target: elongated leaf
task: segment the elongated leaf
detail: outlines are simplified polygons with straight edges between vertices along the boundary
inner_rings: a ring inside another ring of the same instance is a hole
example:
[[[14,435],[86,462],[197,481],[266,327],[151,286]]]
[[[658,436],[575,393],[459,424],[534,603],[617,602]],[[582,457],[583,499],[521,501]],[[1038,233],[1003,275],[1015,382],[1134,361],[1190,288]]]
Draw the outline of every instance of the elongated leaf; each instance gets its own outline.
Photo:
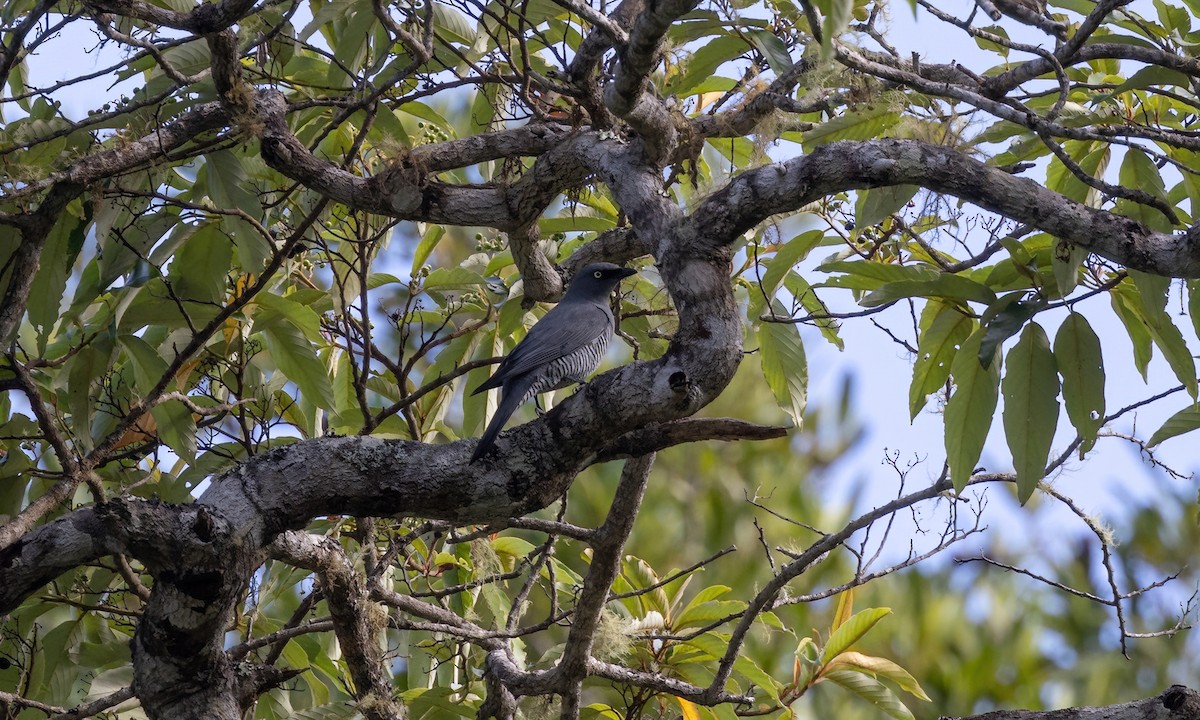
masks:
[[[790,68],[792,61],[785,44],[776,34],[765,30],[749,30],[747,35],[751,42],[767,60],[772,70],[778,74],[783,72]]]
[[[877,138],[886,130],[894,126],[899,120],[899,115],[887,108],[886,104],[878,104],[874,109],[847,112],[804,133],[803,149],[807,153],[824,144],[840,140],[864,140]]]
[[[324,341],[320,331],[320,319],[310,306],[296,301],[290,298],[270,293],[261,293],[254,299],[254,304],[267,308],[265,312],[260,310],[256,317],[256,328],[259,323],[265,326],[275,323],[275,315],[281,316],[297,328],[301,330],[306,338],[314,343],[320,343]]]
[[[1100,192],[1077,177],[1055,156],[1048,164],[1046,187],[1078,202],[1095,207],[1100,198]],[[1068,140],[1063,144],[1063,148],[1085,173],[1092,177],[1102,176],[1111,156],[1111,148],[1107,143],[1087,141]]]
[[[816,318],[813,323],[819,330],[824,338],[840,350],[844,349],[844,343],[838,333],[839,329],[839,321],[833,318],[825,317],[829,315],[829,309],[818,296],[815,289],[799,274],[793,271],[788,273],[784,281],[784,285],[794,298],[798,300],[805,311]]]
[[[1161,427],[1156,430],[1148,441],[1148,445],[1153,446],[1159,444],[1165,440],[1200,428],[1200,407],[1194,405],[1178,412],[1169,418]]]
[[[905,281],[889,283],[870,293],[861,300],[860,304],[865,307],[875,307],[900,299],[912,297],[936,297],[978,302],[988,304],[996,301],[996,295],[989,287],[965,277],[951,274],[942,274],[932,280],[924,281]]]
[[[838,604],[835,613],[834,619],[831,625],[831,632],[835,631],[848,621],[853,615],[854,588],[852,586],[838,595]]]
[[[1105,371],[1099,338],[1083,315],[1072,312],[1059,328],[1054,342],[1054,354],[1062,381],[1062,393],[1068,416],[1082,440],[1080,447],[1081,456],[1092,448],[1105,414]]]
[[[171,400],[151,408],[151,413],[155,421],[158,436],[172,451],[190,463],[196,459],[197,447],[195,417],[182,402]],[[160,494],[162,499],[173,502],[183,502],[187,496],[169,497]],[[179,484],[179,491],[187,490],[183,485]]]
[[[47,237],[40,266],[31,286],[27,306],[30,320],[39,330],[39,346],[44,348],[47,337],[61,314],[60,309],[67,282],[68,275],[84,243],[86,224],[71,213],[62,213]]]
[[[926,701],[932,701],[917,681],[908,671],[889,659],[865,655],[854,651],[845,651],[836,658],[830,666],[832,668],[843,666],[892,681],[902,689],[920,699]]]
[[[857,228],[862,228],[878,224],[888,217],[902,208],[912,199],[920,188],[914,185],[901,184],[901,185],[888,186],[859,191],[855,206],[855,223]]]
[[[804,259],[824,236],[820,230],[813,230],[798,235],[783,245],[767,262],[767,268],[763,274],[761,282],[762,288],[768,298],[772,298],[782,283],[784,278],[794,265]]]
[[[1153,353],[1151,336],[1141,315],[1137,310],[1141,300],[1136,297],[1136,290],[1129,283],[1122,283],[1110,293],[1110,301],[1113,309],[1124,325],[1132,344],[1134,365],[1146,381],[1148,366]]]
[[[1188,298],[1188,313],[1193,325],[1193,329],[1197,337],[1200,338],[1200,280],[1187,280]]]
[[[992,422],[998,399],[999,365],[994,356],[988,367],[984,368],[977,357],[984,332],[977,329],[955,355],[951,368],[956,387],[947,404],[945,412],[945,445],[952,482],[957,490],[961,491],[969,480],[979,458]]]
[[[683,698],[676,696],[675,699],[680,707],[680,709],[683,720],[703,720],[704,715],[701,714],[701,709],[693,703]],[[708,711],[711,715],[711,711]]]
[[[677,618],[673,618],[671,622],[672,631],[690,627],[701,627],[720,619],[732,616],[746,609],[746,603],[742,601],[721,601],[715,600],[699,604],[684,611]]]
[[[979,355],[980,362],[987,365],[999,350],[1003,343],[1022,329],[1027,321],[1044,307],[1045,303],[1039,300],[1024,300],[1025,292],[1019,291],[1004,296],[991,305],[984,313],[981,320],[984,330],[984,336],[980,346]]]
[[[428,290],[437,289],[441,290],[452,289],[473,289],[486,284],[484,278],[476,273],[461,267],[454,268],[437,268],[430,272],[424,282],[424,287]]]
[[[859,640],[884,617],[892,613],[891,608],[867,608],[853,615],[832,632],[824,648],[821,660],[823,664],[827,664]]]
[[[974,329],[975,322],[971,317],[955,307],[937,302],[929,302],[923,311],[919,327],[918,350],[909,391],[910,419],[914,419],[924,406],[929,394],[941,388],[950,375],[952,361],[959,349]]]
[[[1154,197],[1165,200],[1166,196],[1165,186],[1158,168],[1145,152],[1135,147],[1128,147],[1119,172],[1119,179],[1122,186],[1140,190]],[[1115,211],[1139,221],[1151,229],[1162,232],[1169,231],[1171,227],[1169,220],[1156,208],[1122,198],[1116,202]]]
[[[802,426],[807,397],[808,368],[803,344],[797,327],[792,324],[765,322],[759,326],[758,334],[762,372],[780,407],[791,416],[797,430]],[[786,311],[776,302],[776,312],[782,315]]]
[[[898,720],[913,720],[913,715],[892,691],[875,678],[860,672],[844,669],[839,669],[826,674],[825,678],[841,686],[871,703],[889,716]]]
[[[886,283],[906,281],[933,281],[939,273],[931,267],[919,265],[902,265],[869,261],[835,261],[825,263],[818,267],[819,271],[836,276],[822,284],[831,286],[870,290],[878,288]],[[836,274],[844,274],[838,278]]]
[[[734,670],[766,693],[777,704],[780,700],[780,692],[782,688],[782,684],[765,671],[747,655],[739,654],[734,663]]]
[[[833,56],[833,39],[841,35],[849,25],[852,15],[854,4],[854,0],[818,0],[818,5],[821,9],[824,16],[821,52],[822,61],[830,61]]]
[[[683,73],[670,81],[667,86],[667,92],[678,97],[685,97],[704,80],[713,75],[720,65],[744,53],[749,49],[747,43],[740,37],[730,34],[725,34],[716,37],[700,48],[687,60]]]
[[[264,325],[258,317],[255,322],[255,332],[260,333],[271,359],[279,370],[320,408],[335,408],[335,401],[329,376],[324,365],[317,356],[314,346],[300,329],[286,318],[278,316],[273,321]]]
[[[233,244],[217,223],[204,223],[182,239],[182,245],[175,256],[167,274],[175,295],[185,300],[192,300],[202,303],[217,303],[223,299],[227,290],[229,273],[233,257]],[[197,309],[193,304],[184,302],[184,309],[191,313]]]
[[[1056,249],[1052,256],[1052,266],[1057,288],[1061,297],[1066,297],[1077,287],[1081,268],[1084,260],[1088,257],[1089,253],[1086,249],[1073,245],[1069,245],[1064,242],[1062,246],[1065,251],[1061,253]]]
[[[445,233],[445,226],[430,224],[426,229],[414,252],[413,261],[411,268],[411,274],[415,277],[439,241]]]
[[[1185,386],[1193,399],[1197,399],[1197,376],[1194,359],[1180,331],[1166,311],[1167,296],[1171,285],[1171,279],[1130,270],[1136,290],[1130,289],[1140,297],[1141,302],[1133,307],[1135,313],[1140,313],[1146,329],[1177,377]]]
[[[1007,443],[1012,454],[1017,478],[1018,497],[1022,504],[1026,502],[1043,478],[1048,456],[1054,437],[1059,411],[1058,395],[1059,391],[1057,368],[1045,331],[1036,323],[1028,323],[1017,344],[1008,353],[1002,387],[1004,398],[1003,421]]]

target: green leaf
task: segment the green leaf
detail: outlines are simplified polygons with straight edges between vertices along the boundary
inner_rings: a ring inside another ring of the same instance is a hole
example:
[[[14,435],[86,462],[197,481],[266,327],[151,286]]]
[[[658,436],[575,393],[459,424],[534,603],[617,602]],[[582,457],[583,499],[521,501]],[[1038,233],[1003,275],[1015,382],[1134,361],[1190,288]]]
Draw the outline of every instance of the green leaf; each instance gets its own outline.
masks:
[[[1135,366],[1145,380],[1147,380],[1148,365],[1153,354],[1152,339],[1140,312],[1140,299],[1135,288],[1131,283],[1123,282],[1110,292],[1110,303],[1125,327],[1133,347],[1133,358]]]
[[[755,29],[746,32],[747,36],[756,49],[766,58],[771,69],[777,74],[783,73],[793,65],[792,60],[785,44],[775,33],[764,30]]]
[[[734,670],[761,689],[776,703],[780,703],[780,692],[783,688],[782,684],[765,671],[748,656],[743,653],[737,656],[734,663]]]
[[[794,271],[788,273],[784,281],[784,285],[791,294],[810,315],[817,316],[813,323],[821,333],[823,337],[840,350],[844,350],[844,343],[838,333],[839,327],[839,321],[831,317],[824,317],[830,315],[830,310],[818,296],[812,285],[800,275]]]
[[[987,286],[965,277],[952,274],[942,274],[931,280],[905,281],[889,283],[870,293],[860,301],[860,305],[867,307],[876,307],[900,299],[912,297],[936,297],[979,302],[989,304],[996,300],[995,293]]]
[[[745,610],[747,604],[742,601],[725,601],[712,600],[696,605],[691,605],[676,618],[671,619],[671,629],[675,631],[691,627],[702,627],[721,619],[733,616]]]
[[[260,322],[266,326],[276,321],[274,315],[280,315],[293,325],[301,330],[308,339],[314,343],[323,343],[324,339],[320,330],[320,320],[316,313],[307,305],[293,300],[289,297],[264,292],[258,294],[254,300],[254,304],[263,307],[255,317],[256,325]]]
[[[1113,95],[1121,94],[1130,90],[1152,88],[1164,88],[1172,85],[1183,88],[1190,88],[1190,81],[1187,75],[1177,70],[1157,65],[1149,65],[1137,71],[1121,84],[1109,91]]]
[[[1165,440],[1200,428],[1200,407],[1193,405],[1174,414],[1160,427],[1153,434],[1147,443],[1150,447],[1157,445]]]
[[[732,34],[723,34],[714,38],[698,49],[686,61],[683,72],[669,81],[666,88],[667,94],[685,97],[703,81],[715,74],[717,68],[726,62],[746,52],[748,47],[744,39]]]
[[[314,346],[302,329],[285,317],[274,315],[268,323],[261,315],[255,318],[254,332],[261,335],[271,359],[280,372],[314,403],[322,408],[335,408],[335,400],[328,372],[318,357]]]
[[[1083,315],[1072,311],[1060,327],[1056,335],[1053,349],[1059,372],[1062,378],[1062,393],[1068,416],[1081,439],[1080,454],[1088,452],[1094,444],[1105,415],[1105,373],[1100,340]]]
[[[823,13],[821,57],[822,61],[830,61],[833,56],[833,39],[841,35],[849,25],[854,7],[854,0],[817,0],[817,4]]]
[[[840,140],[861,140],[876,139],[899,121],[900,116],[888,108],[886,104],[880,103],[872,109],[846,112],[804,133],[803,146],[805,152],[809,153],[821,145]]]
[[[831,275],[844,274],[840,277],[833,277],[822,285],[867,290],[873,290],[887,283],[909,281],[932,281],[939,276],[939,272],[925,265],[903,265],[870,261],[836,261],[823,264],[816,269]]]
[[[951,368],[956,387],[947,404],[945,412],[945,445],[951,478],[957,491],[961,491],[969,480],[979,458],[992,422],[998,399],[999,367],[995,351],[987,369],[981,364],[978,355],[984,331],[978,329],[966,341],[955,356]]]
[[[1153,160],[1143,151],[1135,147],[1128,147],[1119,172],[1119,182],[1124,187],[1138,189],[1154,197],[1166,200],[1167,196],[1161,175]],[[1146,205],[1121,198],[1116,203],[1115,212],[1137,220],[1153,230],[1161,232],[1169,232],[1172,224],[1159,210]]]
[[[891,608],[869,608],[856,613],[838,627],[831,634],[822,653],[821,661],[823,665],[829,664],[833,659],[848,649],[868,632],[884,617],[892,613]]]
[[[1197,337],[1200,338],[1200,280],[1190,280],[1186,282],[1188,293],[1188,314],[1191,319],[1194,331]]]
[[[211,202],[216,207],[224,209],[240,209],[258,221],[262,214],[261,202],[247,174],[245,159],[233,150],[222,150],[206,154],[204,164],[196,183],[197,187],[207,187]],[[221,225],[236,245],[239,266],[246,271],[256,272],[261,268],[271,251],[266,238],[252,225],[241,217],[224,217]]]
[[[797,327],[793,324],[785,323],[764,322],[759,325],[758,334],[762,372],[780,407],[791,416],[797,430],[802,426],[807,397],[808,368],[803,344]],[[785,311],[781,304],[775,303],[776,313],[783,318]]]
[[[1046,187],[1078,202],[1093,207],[1098,207],[1101,197],[1101,193],[1075,176],[1058,157],[1053,157],[1047,166]],[[1111,156],[1111,148],[1108,143],[1070,140],[1063,143],[1064,151],[1077,163],[1082,170],[1092,177],[1099,177],[1104,174]]]
[[[940,389],[950,376],[951,364],[958,350],[974,330],[975,322],[971,317],[952,305],[931,301],[924,308],[919,326],[920,332],[916,359],[909,391],[910,419],[914,419],[926,403],[928,395]]]
[[[775,254],[766,262],[767,268],[762,276],[761,287],[767,298],[773,298],[788,272],[799,262],[806,258],[813,248],[823,239],[824,235],[820,230],[812,230],[800,234],[790,240],[777,250]]]
[[[144,339],[131,335],[125,335],[118,338],[131,359],[138,393],[144,396],[162,379],[168,368],[167,363],[155,348],[151,347]]]
[[[1082,264],[1089,254],[1088,250],[1061,240],[1053,252],[1051,262],[1057,288],[1061,297],[1066,297],[1077,287]]]
[[[984,313],[981,319],[981,323],[984,329],[984,336],[979,349],[979,359],[981,363],[988,364],[1006,340],[1016,334],[1038,312],[1045,307],[1045,303],[1039,299],[1031,300],[1022,300],[1026,293],[1022,290],[1004,296],[990,306]]]
[[[578,211],[561,217],[543,218],[539,220],[538,225],[543,237],[560,232],[602,232],[616,227],[616,218],[612,217],[582,214]]]
[[[1017,478],[1018,497],[1022,505],[1028,500],[1044,476],[1046,464],[1055,433],[1059,411],[1058,395],[1059,387],[1057,368],[1046,334],[1039,324],[1030,322],[1025,328],[1020,339],[1007,355],[1002,389],[1004,397],[1003,422],[1007,442],[1012,454]]]
[[[178,455],[189,462],[193,462],[196,458],[197,449],[195,420],[191,411],[182,402],[170,400],[152,407],[151,414],[155,421],[159,439]],[[185,494],[179,497],[162,497],[162,499],[172,502],[184,502],[187,498],[186,488],[180,484],[179,490]]]
[[[986,52],[998,54],[1001,58],[1008,59],[1010,48],[1011,47],[987,40],[981,37],[976,37],[975,42],[978,47]],[[1005,28],[996,25],[980,27],[980,29],[1008,40],[1009,36]]]
[[[455,289],[474,289],[486,284],[485,279],[479,274],[461,267],[453,268],[436,268],[429,273],[423,284],[425,290],[436,289],[440,290]]]
[[[216,223],[205,223],[197,228],[186,238],[172,261],[168,274],[172,289],[179,298],[205,303],[217,303],[224,299],[228,284],[228,277],[233,257],[233,244]]]
[[[855,222],[857,229],[876,225],[901,209],[911,200],[921,188],[915,185],[902,184],[858,191],[855,206]]]
[[[84,243],[87,225],[73,214],[63,212],[47,236],[45,245],[41,253],[41,262],[30,289],[27,307],[30,321],[39,331],[39,342],[43,348],[52,328],[61,315],[60,311],[69,273]]]
[[[426,229],[421,238],[414,252],[413,262],[410,274],[415,278],[420,269],[425,263],[434,248],[445,233],[445,226],[438,224],[430,224]]]
[[[1131,270],[1130,274],[1136,288],[1134,292],[1140,297],[1141,303],[1133,307],[1136,312],[1140,311],[1144,325],[1154,343],[1160,350],[1177,377],[1184,385],[1193,399],[1197,399],[1197,375],[1194,360],[1181,332],[1166,311],[1167,297],[1172,279]]]
[[[903,703],[897,698],[893,692],[878,680],[868,675],[851,670],[836,670],[824,675],[825,678],[843,687],[858,696],[873,704],[889,716],[898,720],[913,720],[913,715]]]

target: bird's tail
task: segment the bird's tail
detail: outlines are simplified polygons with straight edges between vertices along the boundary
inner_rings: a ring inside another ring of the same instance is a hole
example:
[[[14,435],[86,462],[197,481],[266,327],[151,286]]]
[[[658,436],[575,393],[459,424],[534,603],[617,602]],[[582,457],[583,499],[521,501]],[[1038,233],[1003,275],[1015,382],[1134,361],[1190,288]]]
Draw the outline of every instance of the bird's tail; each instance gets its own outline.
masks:
[[[507,421],[525,399],[525,396],[532,384],[532,378],[521,378],[503,388],[501,401],[481,437],[469,461],[473,463],[487,453]]]

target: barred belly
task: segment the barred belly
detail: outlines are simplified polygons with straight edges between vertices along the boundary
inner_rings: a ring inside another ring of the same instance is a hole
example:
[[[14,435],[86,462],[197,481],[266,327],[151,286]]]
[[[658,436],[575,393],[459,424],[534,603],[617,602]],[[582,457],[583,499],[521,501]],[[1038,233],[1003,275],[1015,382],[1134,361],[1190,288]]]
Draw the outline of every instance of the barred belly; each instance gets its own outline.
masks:
[[[589,344],[568,355],[553,361],[537,371],[538,376],[521,402],[526,401],[538,394],[567,387],[572,384],[585,382],[587,378],[599,365],[611,336],[611,331],[603,333]]]

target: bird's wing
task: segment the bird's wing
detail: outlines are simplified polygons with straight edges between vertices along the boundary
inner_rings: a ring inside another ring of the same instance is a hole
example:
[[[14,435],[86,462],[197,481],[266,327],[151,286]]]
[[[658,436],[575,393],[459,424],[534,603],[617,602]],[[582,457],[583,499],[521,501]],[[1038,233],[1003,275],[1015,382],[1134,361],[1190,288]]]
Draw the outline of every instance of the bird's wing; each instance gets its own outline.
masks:
[[[505,359],[489,382],[494,387],[505,380],[538,368],[570,354],[591,343],[603,334],[612,330],[613,322],[610,314],[604,308],[590,303],[566,305],[561,303],[550,310],[528,333]]]

